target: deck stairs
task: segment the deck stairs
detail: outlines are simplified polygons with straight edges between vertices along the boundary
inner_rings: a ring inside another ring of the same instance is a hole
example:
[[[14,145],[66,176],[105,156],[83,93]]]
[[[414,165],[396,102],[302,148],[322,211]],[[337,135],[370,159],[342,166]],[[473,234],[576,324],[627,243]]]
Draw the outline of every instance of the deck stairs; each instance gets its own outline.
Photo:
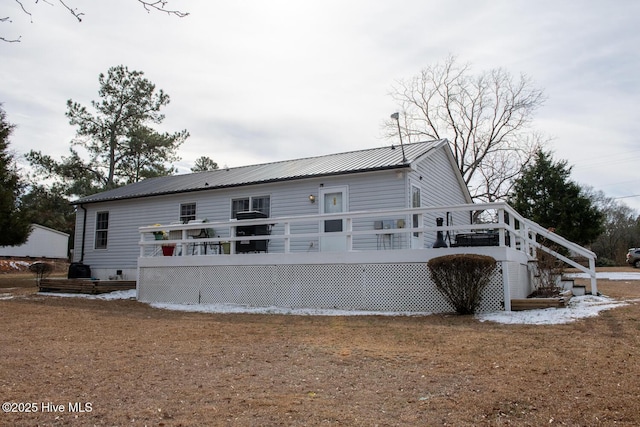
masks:
[[[541,271],[537,260],[532,260],[528,262],[528,267],[532,282],[536,288],[547,280],[553,282],[559,291],[559,295],[551,297],[532,297],[521,299],[511,299],[511,309],[515,311],[550,308],[561,308],[566,307],[570,299],[574,296],[582,296],[586,294],[586,286],[576,284],[574,279],[566,276],[564,272],[552,273]],[[550,278],[544,277],[545,274],[550,274]]]
[[[581,285],[577,285],[573,279],[564,275],[563,272],[546,272],[540,268],[538,261],[534,259],[529,261],[528,268],[532,283],[535,289],[541,286],[545,286],[552,282],[558,290],[558,294],[550,297],[544,297],[538,296],[511,300],[511,310],[515,311],[540,309],[549,308],[561,308],[566,307],[570,299],[574,296],[585,295],[585,287]]]
[[[561,272],[553,272],[550,280],[556,283],[556,287],[564,291],[571,291],[572,295],[577,296],[582,296],[587,293],[585,285],[575,283],[575,279],[567,275],[565,270],[563,268]],[[537,260],[529,260],[528,268],[532,277],[532,282],[535,287],[540,286],[544,273],[541,269]],[[583,260],[574,260],[579,263],[583,265]]]

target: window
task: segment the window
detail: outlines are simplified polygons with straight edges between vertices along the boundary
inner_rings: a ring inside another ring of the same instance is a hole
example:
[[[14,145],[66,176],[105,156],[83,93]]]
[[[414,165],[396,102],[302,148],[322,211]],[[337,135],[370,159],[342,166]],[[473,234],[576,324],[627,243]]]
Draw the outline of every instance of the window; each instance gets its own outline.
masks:
[[[411,208],[417,208],[421,207],[421,191],[420,187],[413,185],[411,187]],[[412,217],[412,225],[414,228],[420,226],[419,221],[419,215],[415,214]],[[414,231],[413,236],[417,238],[420,236],[420,233]]]
[[[180,221],[185,224],[192,220],[196,219],[196,203],[185,203],[180,205]]]
[[[236,219],[238,212],[254,211],[258,211],[263,213],[268,216],[270,216],[270,196],[262,196],[258,197],[251,197],[235,199],[232,200],[232,208],[231,217]]]
[[[233,199],[232,202],[232,213],[231,217],[235,219],[236,217],[237,219],[237,213],[240,212],[249,211],[249,206],[250,200],[251,199],[248,198],[244,199]]]
[[[96,215],[95,245],[95,249],[107,249],[108,232],[109,218],[109,212],[98,212]]]
[[[264,196],[260,197],[251,197],[251,210],[256,211],[263,213],[267,216],[270,216],[270,196]]]

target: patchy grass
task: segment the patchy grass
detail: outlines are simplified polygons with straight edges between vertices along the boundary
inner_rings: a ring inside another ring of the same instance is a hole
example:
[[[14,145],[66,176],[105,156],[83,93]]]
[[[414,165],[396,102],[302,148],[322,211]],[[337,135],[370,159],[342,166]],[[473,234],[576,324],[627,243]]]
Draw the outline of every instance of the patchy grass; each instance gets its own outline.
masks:
[[[91,425],[323,425],[451,425],[455,426],[550,425],[640,425],[640,307],[636,302],[572,324],[543,326],[480,323],[469,316],[439,315],[423,317],[346,317],[184,313],[155,309],[135,301],[103,301],[37,295],[33,287],[1,291],[14,297],[0,300],[0,394],[2,401],[65,405],[65,412],[0,413],[0,425],[24,426]],[[600,292],[617,298],[640,299],[640,282],[599,282]],[[91,412],[69,413],[68,402],[91,403]]]
[[[20,273],[8,273],[0,274],[0,289],[7,288],[24,288],[26,289],[31,288],[36,289],[37,284],[36,283],[35,274],[26,272],[22,272]],[[56,272],[47,277],[66,277],[68,273]]]
[[[66,277],[69,263],[64,261],[44,259],[20,259],[4,258],[0,260],[0,289],[7,288],[36,288],[35,274],[31,273],[28,269],[31,264],[35,262],[44,262],[53,265],[53,271],[49,277]]]

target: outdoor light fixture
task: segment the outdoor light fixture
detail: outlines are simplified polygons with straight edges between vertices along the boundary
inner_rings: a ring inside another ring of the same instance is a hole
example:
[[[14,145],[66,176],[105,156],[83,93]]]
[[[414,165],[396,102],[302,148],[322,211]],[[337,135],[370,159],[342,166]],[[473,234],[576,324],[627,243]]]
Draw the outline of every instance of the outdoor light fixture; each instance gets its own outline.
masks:
[[[399,113],[395,111],[390,117],[395,120],[397,124],[400,141],[400,145],[401,145],[403,160],[402,158],[403,163],[407,163],[407,161],[404,150],[401,134],[401,130],[399,122]]]
[[[310,203],[313,203],[311,204],[315,203],[316,199],[316,198],[312,193],[310,196],[309,194],[309,199]]]

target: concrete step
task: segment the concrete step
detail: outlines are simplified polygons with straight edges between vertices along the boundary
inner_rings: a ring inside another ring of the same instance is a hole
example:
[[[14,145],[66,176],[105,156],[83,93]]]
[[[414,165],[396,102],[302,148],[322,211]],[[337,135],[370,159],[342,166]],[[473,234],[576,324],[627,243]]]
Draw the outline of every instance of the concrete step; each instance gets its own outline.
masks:
[[[574,284],[572,288],[572,292],[574,296],[582,296],[586,295],[586,286],[584,285],[576,285]]]

